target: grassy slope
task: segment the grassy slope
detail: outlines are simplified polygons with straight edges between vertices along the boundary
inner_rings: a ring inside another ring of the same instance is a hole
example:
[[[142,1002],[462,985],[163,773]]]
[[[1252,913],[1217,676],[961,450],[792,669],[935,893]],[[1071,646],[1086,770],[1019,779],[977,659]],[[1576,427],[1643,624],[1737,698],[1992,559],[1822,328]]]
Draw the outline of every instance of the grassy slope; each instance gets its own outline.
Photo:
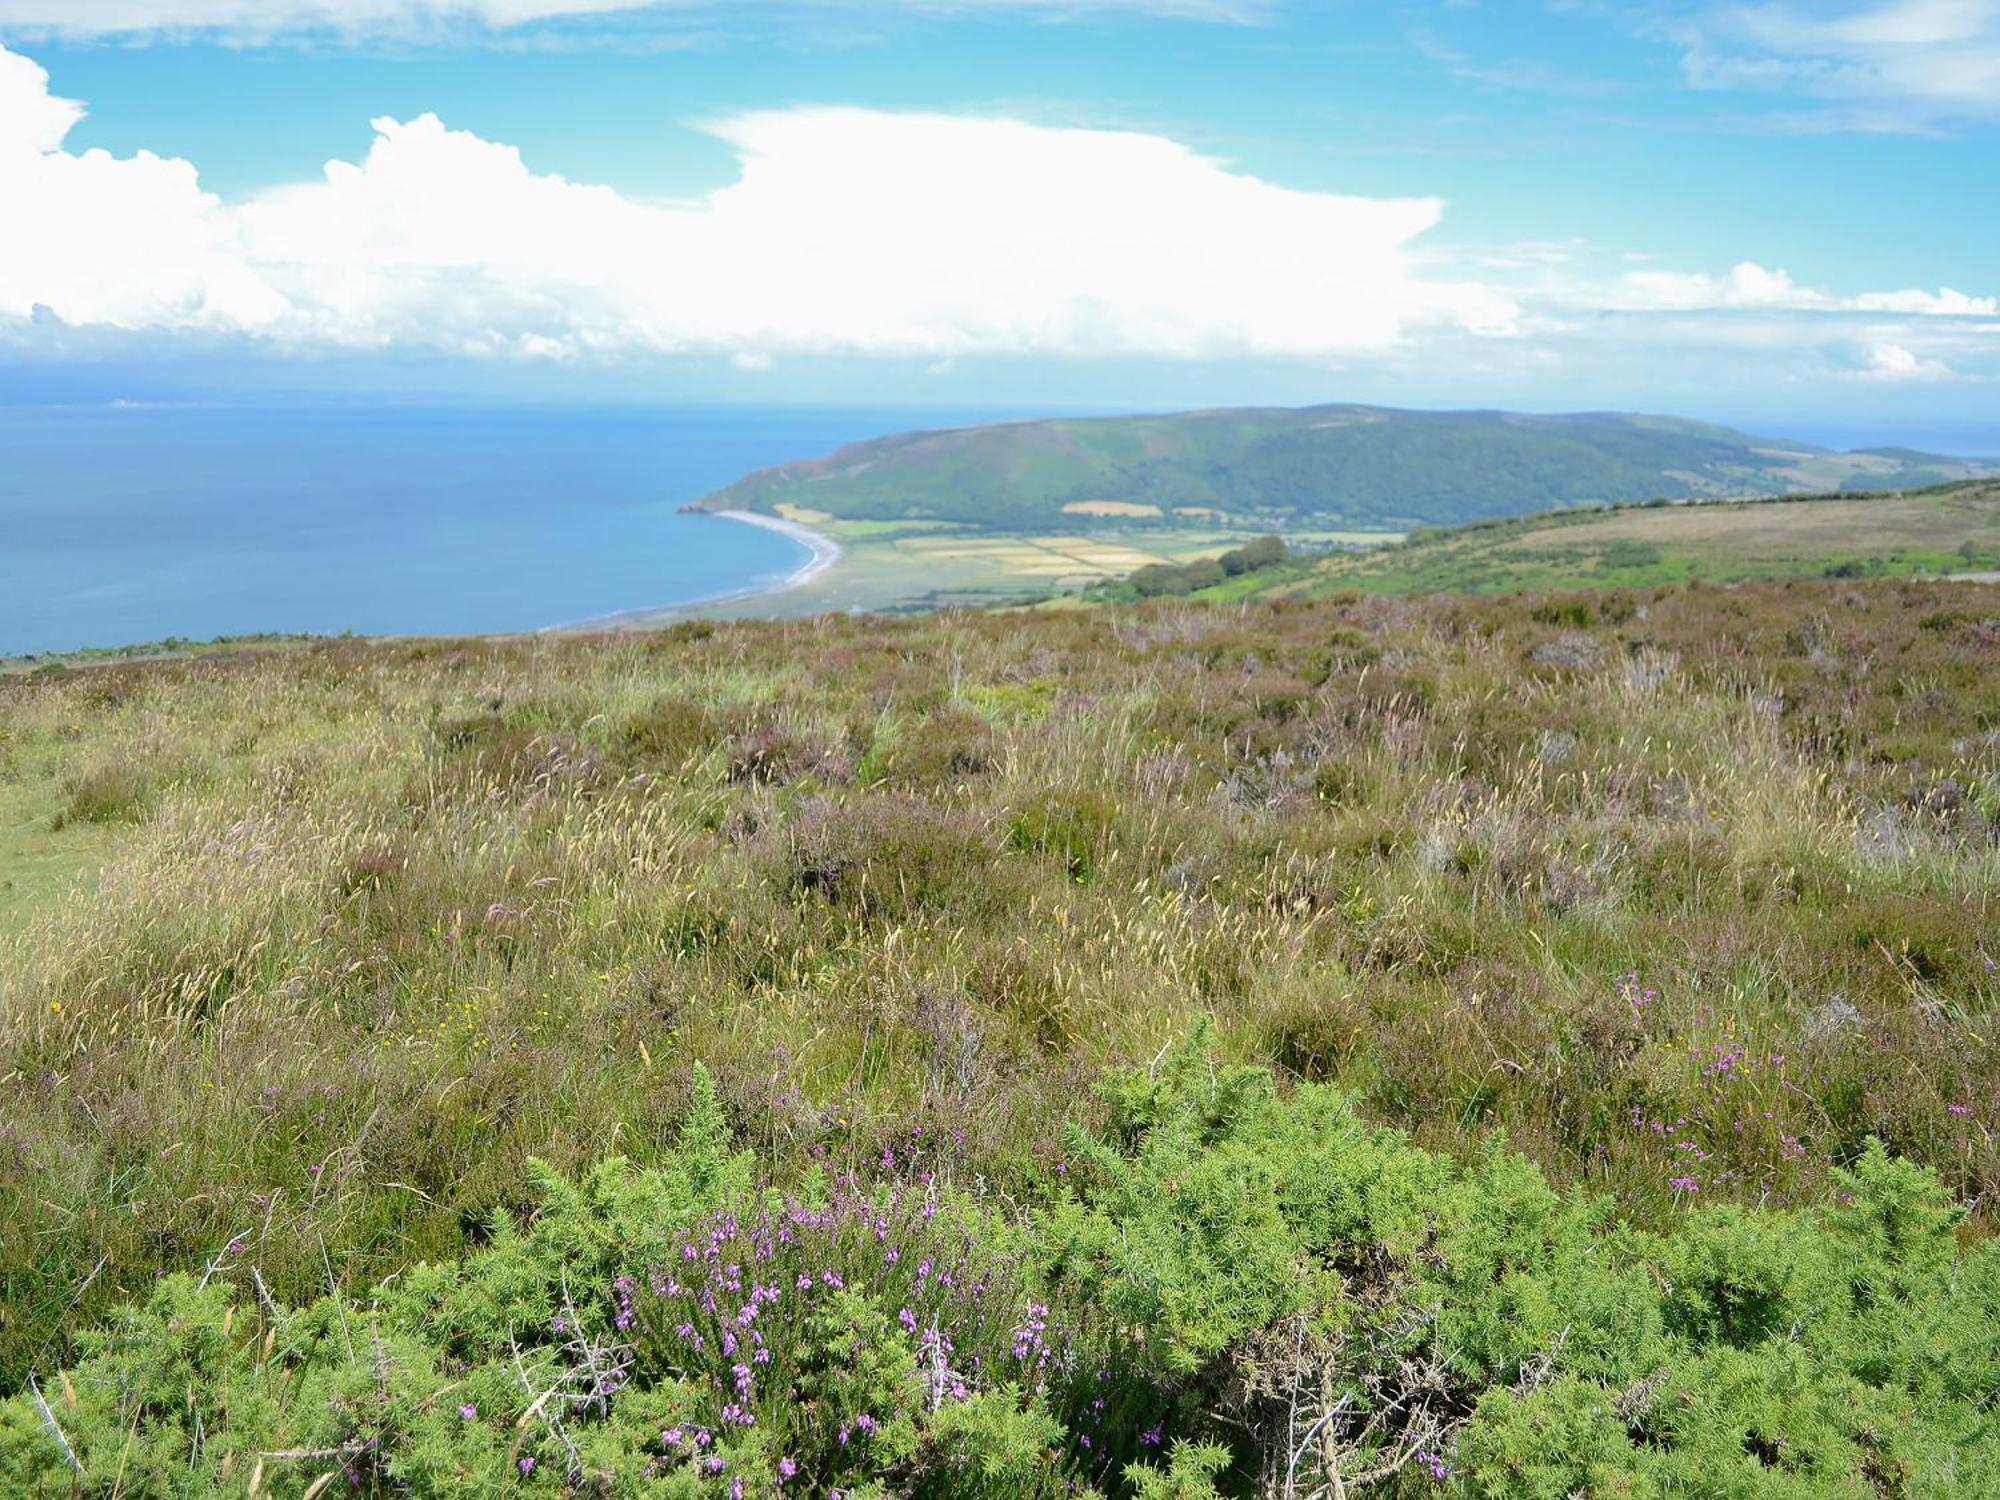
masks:
[[[1622,508],[1607,512],[1558,513],[1416,534],[1403,543],[1367,552],[1344,552],[1236,585],[1232,598],[1261,593],[1309,595],[1349,589],[1391,594],[1442,592],[1492,594],[1530,589],[1655,586],[1698,580],[1715,584],[1806,577],[1897,577],[1985,572],[2000,564],[2000,485],[1974,480],[1911,495]]]
[[[1251,525],[1307,516],[1369,526],[1448,522],[1639,497],[1705,497],[1842,488],[1906,488],[1980,473],[1974,464],[1906,452],[1838,454],[1672,419],[1599,414],[1547,417],[1488,412],[1409,412],[1356,407],[1211,411],[1165,416],[1056,420],[896,435],[748,476],[702,502],[710,508],[803,509],[841,518],[942,519],[1006,530],[1084,527],[1087,518],[1062,514],[1065,504],[1107,500],[1174,508],[1214,508]]]
[[[0,1379],[61,1351],[69,1328],[244,1234],[283,1297],[458,1251],[495,1206],[523,1204],[530,1153],[572,1170],[615,1149],[647,1161],[666,1150],[695,1058],[713,1066],[735,1124],[781,1176],[818,1159],[870,1161],[917,1124],[950,1141],[946,1169],[1001,1185],[1036,1178],[1063,1148],[1056,1127],[1100,1063],[1146,1057],[1211,1013],[1225,1052],[1352,1088],[1366,1113],[1463,1152],[1497,1125],[1560,1180],[1608,1190],[1641,1222],[1675,1215],[1684,1160],[1631,1117],[1684,1119],[1705,1144],[1704,1197],[1809,1201],[1870,1131],[1942,1171],[1963,1197],[2000,1190],[2000,1049],[1993,962],[2000,590],[1982,585],[1807,584],[1522,601],[1366,599],[1028,615],[687,626],[655,635],[486,642],[339,643],[0,680],[0,755],[18,821],[92,812],[60,833],[88,884],[17,884],[0,973]],[[1707,1070],[1717,1048],[1747,1048],[1725,1107]],[[1617,977],[1635,970],[1660,998],[1634,1004]]]

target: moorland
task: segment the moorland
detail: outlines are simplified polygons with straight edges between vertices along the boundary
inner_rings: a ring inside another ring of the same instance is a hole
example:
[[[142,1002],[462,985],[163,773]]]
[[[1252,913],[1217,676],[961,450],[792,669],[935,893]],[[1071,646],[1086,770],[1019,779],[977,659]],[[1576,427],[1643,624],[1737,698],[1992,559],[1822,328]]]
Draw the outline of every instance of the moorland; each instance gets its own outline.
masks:
[[[751,623],[507,640],[282,643],[0,676],[0,823],[33,862],[9,860],[0,922],[0,1490],[21,1495],[1026,1495],[1985,1496],[2000,1490],[1999,1024],[1992,895],[2000,868],[2000,588],[1977,582],[1818,578],[1399,598],[1344,586],[1234,603]]]

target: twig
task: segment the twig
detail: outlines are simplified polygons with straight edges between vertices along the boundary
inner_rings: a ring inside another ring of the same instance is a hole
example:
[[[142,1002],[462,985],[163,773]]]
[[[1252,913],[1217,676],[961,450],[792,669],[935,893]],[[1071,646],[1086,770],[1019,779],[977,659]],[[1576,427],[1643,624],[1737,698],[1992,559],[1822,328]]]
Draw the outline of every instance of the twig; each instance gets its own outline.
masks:
[[[66,1460],[80,1479],[86,1476],[84,1468],[67,1439],[40,1389],[32,1373],[27,1381],[34,1403],[43,1421],[60,1446]]]

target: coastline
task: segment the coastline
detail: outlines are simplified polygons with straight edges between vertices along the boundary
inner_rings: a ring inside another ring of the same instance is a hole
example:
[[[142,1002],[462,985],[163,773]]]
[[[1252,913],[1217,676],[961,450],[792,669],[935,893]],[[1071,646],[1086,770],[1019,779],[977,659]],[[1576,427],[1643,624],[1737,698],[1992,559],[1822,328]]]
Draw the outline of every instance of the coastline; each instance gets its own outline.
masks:
[[[786,592],[811,582],[831,569],[842,557],[844,548],[832,538],[803,524],[778,517],[743,510],[720,510],[706,513],[723,518],[761,527],[788,537],[806,546],[812,554],[808,562],[771,588],[743,590],[728,597],[743,597],[753,594]]]
[[[788,593],[815,581],[835,566],[844,554],[843,546],[832,538],[799,523],[739,509],[691,512],[756,526],[779,533],[807,547],[810,555],[805,563],[776,582],[735,589],[665,605],[643,606],[542,628],[541,634],[611,628],[637,628],[672,620],[699,608]]]

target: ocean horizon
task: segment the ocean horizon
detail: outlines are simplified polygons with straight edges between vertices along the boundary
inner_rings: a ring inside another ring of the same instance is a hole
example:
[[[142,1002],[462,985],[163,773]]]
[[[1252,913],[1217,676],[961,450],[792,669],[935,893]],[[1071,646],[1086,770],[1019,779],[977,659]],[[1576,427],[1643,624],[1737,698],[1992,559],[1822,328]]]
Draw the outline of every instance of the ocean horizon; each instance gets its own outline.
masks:
[[[889,432],[984,419],[992,414],[917,408],[562,406],[458,403],[110,402],[92,405],[0,405],[0,537],[0,656],[258,633],[464,634],[537,630],[775,588],[812,558],[797,539],[727,519],[680,513],[680,507],[752,470]]]

